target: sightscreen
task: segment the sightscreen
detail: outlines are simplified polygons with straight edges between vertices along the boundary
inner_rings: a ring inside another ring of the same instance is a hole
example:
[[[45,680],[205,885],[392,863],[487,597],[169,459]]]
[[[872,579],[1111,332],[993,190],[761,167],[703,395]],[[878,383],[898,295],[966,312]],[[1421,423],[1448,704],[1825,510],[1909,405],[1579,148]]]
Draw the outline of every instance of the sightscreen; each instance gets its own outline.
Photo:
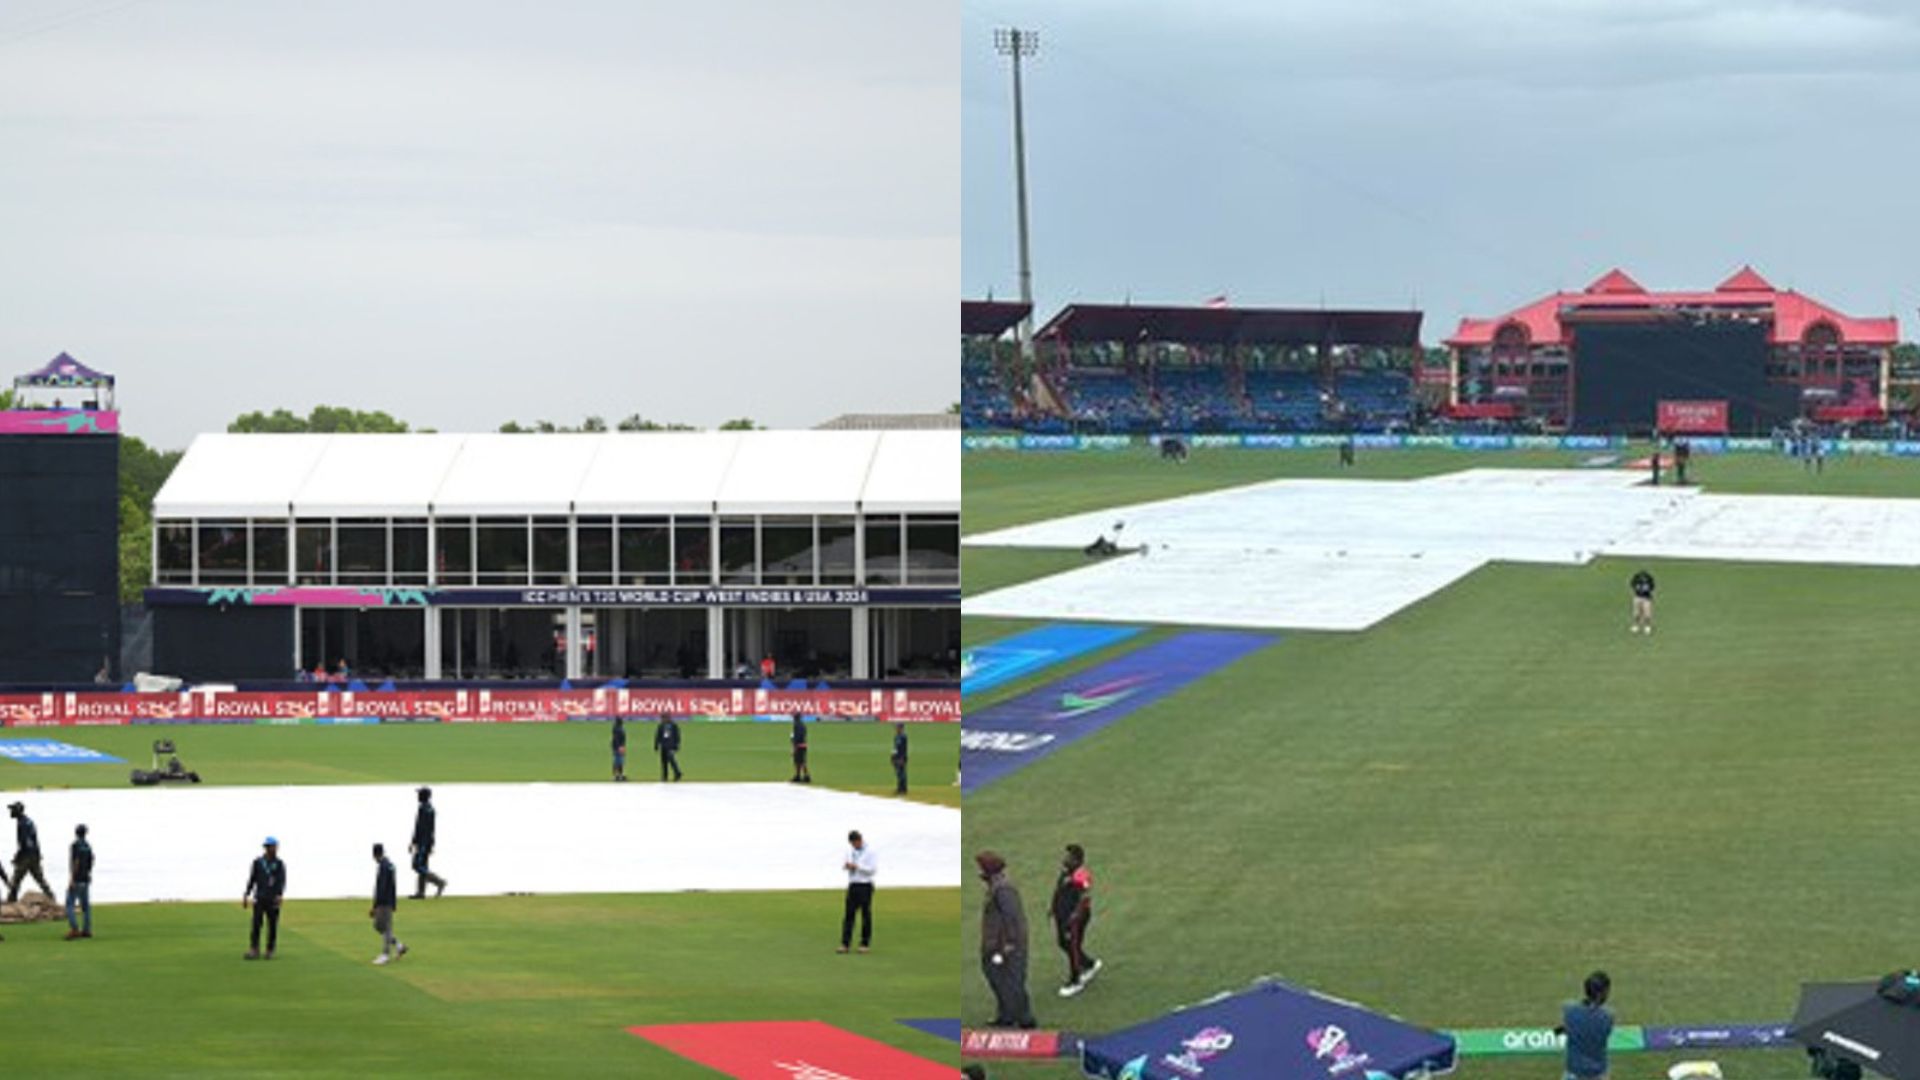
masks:
[[[1744,322],[1674,323],[1583,326],[1576,331],[1572,428],[1579,433],[1624,434],[1651,430],[1660,399],[1727,399],[1731,435],[1763,434],[1796,415],[1796,388],[1769,384],[1764,377],[1768,346],[1765,327]]]
[[[120,617],[118,605],[117,480],[118,438],[90,436],[0,436],[0,683],[90,682],[105,658],[118,668]]]

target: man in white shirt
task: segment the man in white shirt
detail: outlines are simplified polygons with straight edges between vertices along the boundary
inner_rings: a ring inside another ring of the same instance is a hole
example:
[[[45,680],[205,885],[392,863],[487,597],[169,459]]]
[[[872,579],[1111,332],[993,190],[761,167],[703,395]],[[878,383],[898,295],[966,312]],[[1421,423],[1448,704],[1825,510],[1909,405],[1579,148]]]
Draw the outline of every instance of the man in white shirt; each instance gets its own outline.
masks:
[[[841,942],[837,952],[843,954],[849,951],[852,941],[852,933],[856,912],[861,916],[861,936],[859,952],[865,953],[869,951],[872,933],[872,900],[877,863],[872,849],[866,845],[860,832],[856,830],[849,833],[848,838],[851,847],[842,867],[849,874],[842,928]]]

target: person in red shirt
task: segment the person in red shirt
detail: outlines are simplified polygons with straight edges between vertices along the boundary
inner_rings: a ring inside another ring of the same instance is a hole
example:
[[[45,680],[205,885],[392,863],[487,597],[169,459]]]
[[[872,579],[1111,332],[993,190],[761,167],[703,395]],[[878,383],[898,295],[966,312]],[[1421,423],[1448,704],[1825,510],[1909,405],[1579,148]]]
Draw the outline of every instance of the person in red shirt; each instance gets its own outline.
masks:
[[[776,664],[771,654],[766,654],[760,663],[760,671],[763,677],[767,679],[772,679],[776,672]]]
[[[1074,997],[1083,990],[1104,965],[1085,951],[1084,940],[1091,919],[1093,878],[1086,864],[1084,849],[1079,844],[1068,844],[1051,903],[1051,915],[1056,927],[1058,944],[1067,956],[1069,969],[1067,982],[1058,990],[1061,997]]]

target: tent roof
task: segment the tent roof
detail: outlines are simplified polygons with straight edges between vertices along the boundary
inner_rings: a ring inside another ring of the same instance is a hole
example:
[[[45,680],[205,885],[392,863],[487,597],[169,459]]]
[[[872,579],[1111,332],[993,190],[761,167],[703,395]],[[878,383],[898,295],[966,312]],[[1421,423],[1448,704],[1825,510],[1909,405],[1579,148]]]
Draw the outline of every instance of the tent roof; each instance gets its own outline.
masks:
[[[953,431],[760,431],[515,435],[487,434],[208,434],[197,437],[155,500],[158,518],[419,516],[708,513],[761,514],[851,513],[862,504],[878,512],[957,513],[960,505],[959,436]]]
[[[710,513],[716,494],[737,451],[742,432],[657,432],[638,437],[614,437],[605,441],[574,494],[575,511],[580,514],[653,513]]]
[[[265,436],[212,433],[197,436],[156,497],[154,511],[157,518],[275,517],[288,515],[297,491],[314,469],[332,437],[324,435],[290,434]]]
[[[884,433],[863,493],[862,506],[868,513],[932,513],[957,511],[962,499],[961,464],[962,444],[949,433],[918,431],[893,431]]]
[[[871,431],[765,431],[742,443],[715,498],[717,512],[737,514],[755,513],[768,514],[854,513],[861,499],[882,433]],[[943,436],[958,443],[957,433],[948,433]]]
[[[962,336],[973,336],[1000,337],[1031,313],[1032,305],[1027,303],[989,300],[979,301],[963,301],[961,305]]]
[[[114,386],[114,377],[91,368],[63,351],[40,368],[16,378],[15,385],[35,385],[58,386],[78,385],[95,386]]]
[[[1412,348],[1418,346],[1422,313],[1413,311],[1185,307],[1149,305],[1072,304],[1051,318],[1035,337],[1084,342],[1125,342],[1148,341],[1190,344],[1356,345]]]

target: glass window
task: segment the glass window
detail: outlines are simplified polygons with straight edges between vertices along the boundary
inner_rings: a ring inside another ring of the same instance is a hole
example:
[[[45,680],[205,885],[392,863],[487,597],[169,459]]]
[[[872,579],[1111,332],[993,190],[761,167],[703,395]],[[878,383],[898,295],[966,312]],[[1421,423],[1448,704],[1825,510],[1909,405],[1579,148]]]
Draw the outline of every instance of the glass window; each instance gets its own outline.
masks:
[[[426,584],[428,557],[427,528],[424,519],[396,519],[393,524],[392,539],[392,570],[394,583],[414,585]]]
[[[263,585],[284,584],[288,582],[288,533],[286,521],[273,522],[256,522],[251,526],[253,547],[252,562],[254,583]]]
[[[957,584],[959,580],[959,522],[955,517],[909,517],[907,525],[907,581],[912,584]]]
[[[438,519],[435,524],[435,570],[437,583],[458,586],[474,584],[473,527],[471,518]]]
[[[583,518],[578,521],[576,532],[577,552],[577,581],[583,585],[613,585],[613,531],[611,518]]]
[[[819,582],[823,585],[852,585],[855,580],[855,534],[854,519],[849,516],[822,516],[818,521]]]
[[[757,583],[756,566],[756,530],[753,518],[722,518],[720,526],[720,545],[719,556],[720,580],[722,584],[740,585]]]
[[[529,572],[528,529],[525,519],[481,519],[478,524],[478,579],[482,584],[499,583],[526,584]]]
[[[157,552],[156,581],[160,583],[190,584],[192,579],[192,529],[188,523],[162,523],[157,526]]]
[[[337,579],[342,584],[365,583],[384,583],[387,578],[388,552],[388,530],[385,522],[360,519],[337,521],[336,541],[337,547]]]
[[[902,561],[901,517],[897,515],[868,515],[865,520],[865,580],[871,584],[899,584],[903,582]]]
[[[761,540],[763,564],[761,583],[771,585],[811,585],[815,583],[813,520],[809,517],[766,517],[761,520]]]
[[[333,563],[332,526],[330,522],[300,523],[296,529],[296,577],[299,584],[332,584]]]
[[[570,570],[568,529],[564,518],[541,518],[536,520],[533,532],[535,584],[556,585],[567,583]]]
[[[668,584],[671,567],[669,521],[665,518],[621,518],[619,529],[619,572],[621,584],[630,585]]]
[[[202,583],[243,583],[246,579],[248,566],[247,553],[247,529],[244,522],[230,521],[200,521],[199,526],[199,578]]]
[[[675,583],[682,585],[701,585],[711,583],[712,561],[710,526],[711,519],[706,517],[677,517],[673,519]]]

